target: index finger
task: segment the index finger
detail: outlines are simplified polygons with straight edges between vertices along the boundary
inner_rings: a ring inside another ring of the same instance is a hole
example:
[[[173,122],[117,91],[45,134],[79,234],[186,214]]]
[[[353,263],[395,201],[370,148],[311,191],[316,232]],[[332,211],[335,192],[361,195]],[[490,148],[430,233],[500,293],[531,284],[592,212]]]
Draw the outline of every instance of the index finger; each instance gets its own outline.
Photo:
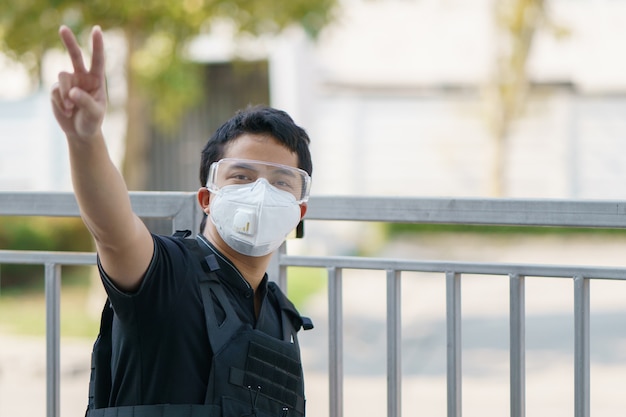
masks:
[[[102,32],[100,26],[94,26],[92,33],[92,56],[90,72],[91,73],[97,76],[104,76],[105,68],[104,44]]]
[[[70,56],[75,73],[86,73],[87,71],[84,64],[83,59],[82,53],[77,41],[73,33],[69,27],[62,25],[59,30],[59,34]]]

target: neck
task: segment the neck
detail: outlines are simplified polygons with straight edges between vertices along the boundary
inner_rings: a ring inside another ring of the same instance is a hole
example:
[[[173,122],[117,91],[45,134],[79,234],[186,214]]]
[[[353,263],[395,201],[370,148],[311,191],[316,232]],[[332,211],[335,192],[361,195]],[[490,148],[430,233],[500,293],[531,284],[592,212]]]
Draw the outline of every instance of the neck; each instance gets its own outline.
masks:
[[[231,248],[219,235],[216,229],[207,225],[202,235],[223,255],[232,263],[255,292],[264,276],[271,258],[271,254],[258,257],[244,255]]]

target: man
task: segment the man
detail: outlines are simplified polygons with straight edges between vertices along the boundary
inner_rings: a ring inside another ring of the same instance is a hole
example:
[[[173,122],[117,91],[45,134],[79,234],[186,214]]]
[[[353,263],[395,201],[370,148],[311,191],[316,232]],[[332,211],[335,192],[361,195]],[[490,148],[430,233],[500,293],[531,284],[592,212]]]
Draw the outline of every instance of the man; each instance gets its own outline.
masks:
[[[89,70],[83,63],[80,47],[70,29],[61,26],[59,34],[71,58],[74,72],[61,72],[50,96],[55,116],[67,137],[74,190],[84,222],[95,239],[99,269],[110,303],[104,308],[100,335],[94,346],[88,415],[93,416],[276,416],[304,416],[304,394],[300,356],[295,333],[302,327],[312,327],[264,274],[272,254],[305,215],[312,167],[307,134],[284,112],[263,106],[242,110],[215,132],[202,152],[198,201],[206,216],[196,239],[153,235],[132,210],[125,182],[109,157],[101,128],[106,109],[103,36],[99,26],[92,30],[92,58]]]

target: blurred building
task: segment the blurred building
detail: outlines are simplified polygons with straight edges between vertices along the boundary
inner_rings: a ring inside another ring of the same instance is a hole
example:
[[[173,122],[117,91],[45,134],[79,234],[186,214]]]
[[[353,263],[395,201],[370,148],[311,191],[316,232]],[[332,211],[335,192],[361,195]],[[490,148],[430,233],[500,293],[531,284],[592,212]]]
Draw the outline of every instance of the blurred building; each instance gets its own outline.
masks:
[[[0,190],[6,191],[37,190],[45,190],[56,189],[67,190],[71,189],[67,153],[65,139],[56,128],[56,122],[51,113],[48,97],[38,94],[23,99],[7,101],[0,101]]]
[[[489,167],[494,145],[487,127],[483,89],[493,69],[496,38],[491,12],[492,2],[484,0],[412,1],[344,1],[345,7],[336,25],[326,30],[306,61],[300,60],[301,98],[283,102],[309,127],[315,141],[315,191],[319,193],[430,196],[489,196]],[[546,1],[547,12],[552,24],[565,28],[569,36],[558,38],[546,28],[538,30],[531,54],[528,69],[532,85],[524,113],[512,127],[505,166],[506,197],[623,198],[626,194],[623,185],[626,179],[626,118],[626,60],[620,52],[619,43],[626,34],[626,6],[623,2],[601,1]]]

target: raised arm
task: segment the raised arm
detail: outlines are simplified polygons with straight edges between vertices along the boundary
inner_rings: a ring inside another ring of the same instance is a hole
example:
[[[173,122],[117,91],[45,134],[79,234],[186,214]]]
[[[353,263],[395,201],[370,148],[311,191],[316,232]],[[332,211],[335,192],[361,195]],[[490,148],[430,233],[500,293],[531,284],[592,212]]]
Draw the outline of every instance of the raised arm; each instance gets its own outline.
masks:
[[[72,61],[73,73],[61,72],[52,90],[51,98],[54,115],[67,138],[73,185],[83,220],[94,238],[102,266],[108,275],[121,290],[131,291],[137,288],[151,260],[153,252],[153,240],[145,225],[132,210],[126,185],[120,173],[110,159],[102,131],[102,126],[107,104],[103,35],[99,26],[92,29],[92,56],[91,67],[87,69],[83,61],[81,50],[71,29],[62,26],[59,33]]]

